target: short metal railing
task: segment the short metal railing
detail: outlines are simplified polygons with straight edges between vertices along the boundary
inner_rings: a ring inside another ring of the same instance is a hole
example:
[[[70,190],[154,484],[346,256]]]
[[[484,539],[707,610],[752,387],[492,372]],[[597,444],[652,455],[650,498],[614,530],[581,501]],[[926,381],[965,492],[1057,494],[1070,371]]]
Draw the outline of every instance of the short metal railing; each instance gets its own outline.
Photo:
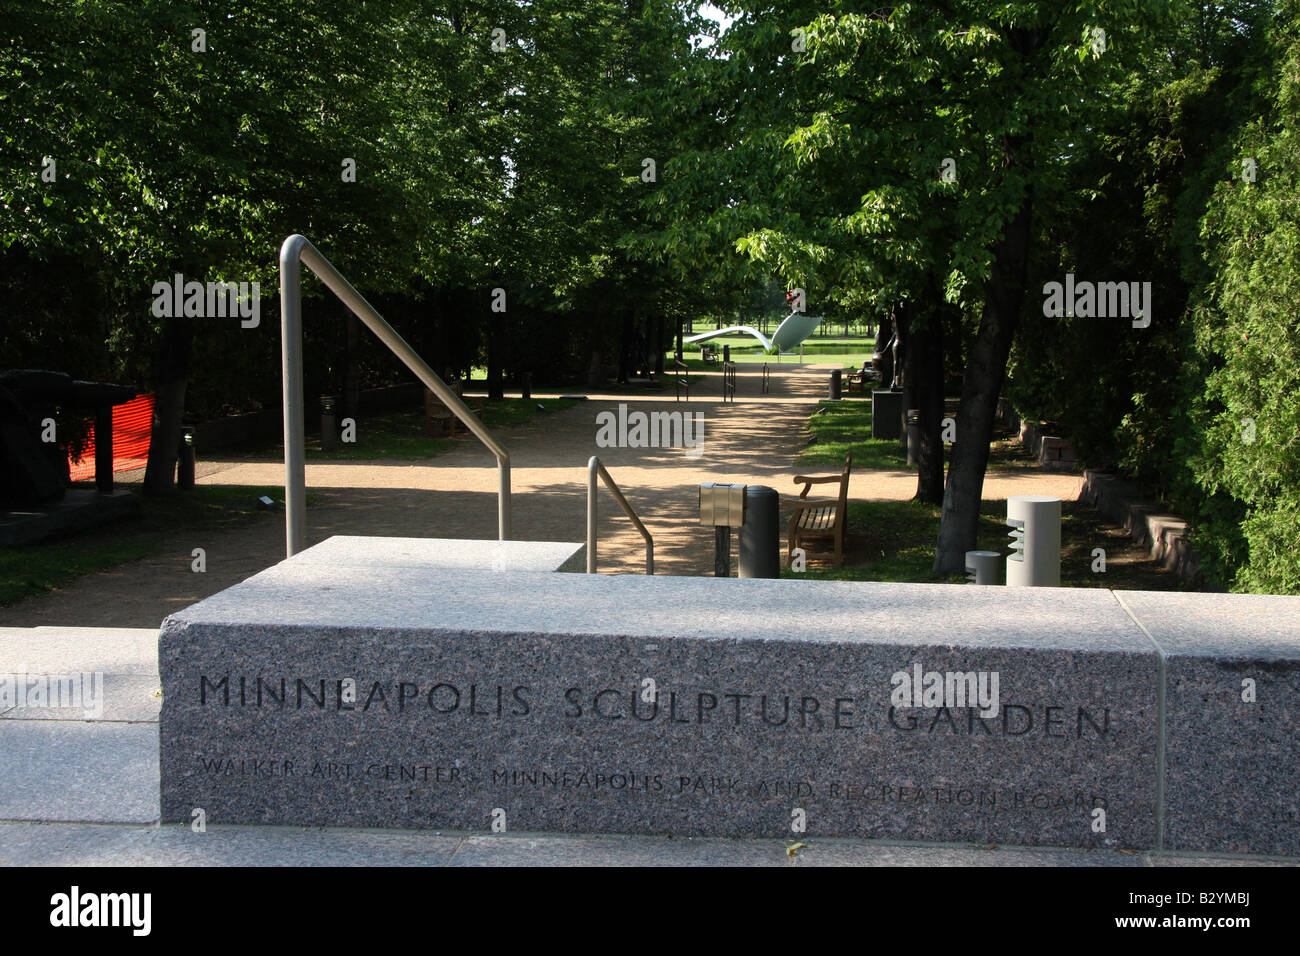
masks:
[[[736,380],[736,375],[737,367],[735,362],[725,362],[723,366],[723,401],[735,402]]]
[[[282,320],[283,390],[286,486],[286,551],[291,557],[305,546],[305,472],[300,265],[305,265],[419,378],[496,457],[499,476],[498,503],[499,540],[511,539],[510,456],[461,399],[335,268],[308,239],[298,233],[287,237],[280,249],[280,285]]]
[[[675,402],[681,400],[682,389],[685,389],[686,399],[689,403],[689,397],[690,384],[688,376],[686,374],[689,370],[689,366],[680,359],[674,359],[674,368],[676,392]]]
[[[761,388],[761,394],[770,394],[770,369],[768,363],[764,362],[762,371]]]
[[[592,574],[597,573],[597,502],[598,490],[597,477],[601,478],[626,515],[633,523],[644,539],[646,547],[646,574],[654,575],[654,558],[653,539],[620,490],[611,475],[596,456],[589,458],[588,473],[586,556],[587,573]]]

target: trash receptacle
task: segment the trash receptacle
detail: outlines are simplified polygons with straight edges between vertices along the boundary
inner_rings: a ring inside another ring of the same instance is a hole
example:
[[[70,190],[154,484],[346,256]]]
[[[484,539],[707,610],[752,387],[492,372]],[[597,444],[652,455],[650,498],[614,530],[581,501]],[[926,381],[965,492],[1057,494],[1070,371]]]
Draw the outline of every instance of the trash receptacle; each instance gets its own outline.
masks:
[[[744,518],[739,534],[739,567],[738,576],[742,578],[778,578],[780,574],[780,543],[779,492],[767,486],[750,485],[746,487]]]
[[[320,440],[321,450],[327,452],[335,450],[338,440],[338,432],[336,408],[338,400],[336,396],[320,396]]]
[[[902,431],[901,424],[904,398],[901,390],[885,389],[872,391],[872,438],[898,439]]]
[[[912,466],[918,463],[921,440],[920,410],[912,409],[907,411],[906,421],[907,463]]]

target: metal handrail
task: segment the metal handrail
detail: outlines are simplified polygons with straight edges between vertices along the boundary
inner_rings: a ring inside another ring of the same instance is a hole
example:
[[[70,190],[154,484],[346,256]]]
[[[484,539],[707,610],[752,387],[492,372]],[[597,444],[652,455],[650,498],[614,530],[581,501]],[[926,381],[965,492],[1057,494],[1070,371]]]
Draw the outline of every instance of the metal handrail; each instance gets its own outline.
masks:
[[[678,376],[675,380],[676,388],[675,401],[680,401],[682,388],[685,387],[686,391],[686,399],[689,403],[690,397],[689,398],[690,383],[688,377]],[[674,372],[689,372],[689,366],[680,359],[675,357],[674,362]]]
[[[597,474],[602,479],[626,515],[631,520],[646,542],[646,574],[654,575],[653,539],[620,490],[612,477],[598,457],[592,456],[588,463],[588,486],[586,552],[587,574],[597,574]]]
[[[286,554],[291,557],[305,546],[305,434],[303,396],[300,264],[306,266],[424,383],[496,457],[499,475],[498,508],[499,540],[511,539],[510,458],[503,446],[492,436],[464,402],[358,292],[306,237],[294,233],[283,242],[279,256],[282,323],[283,387],[286,486]]]
[[[768,363],[766,362],[763,364],[761,390],[762,394],[770,394],[770,371]]]
[[[724,403],[728,401],[734,402],[735,399],[737,366],[735,362],[724,362],[723,369],[723,399]]]

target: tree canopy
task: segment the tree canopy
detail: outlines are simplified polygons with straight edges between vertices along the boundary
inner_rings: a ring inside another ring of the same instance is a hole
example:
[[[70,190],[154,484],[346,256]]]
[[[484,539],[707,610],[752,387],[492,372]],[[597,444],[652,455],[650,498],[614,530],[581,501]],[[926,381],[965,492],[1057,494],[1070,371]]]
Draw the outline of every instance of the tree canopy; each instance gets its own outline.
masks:
[[[80,377],[128,381],[159,396],[149,489],[167,491],[179,422],[276,404],[278,392],[277,246],[293,231],[308,235],[444,375],[486,367],[491,394],[524,372],[565,383],[628,375],[663,356],[682,321],[773,312],[784,288],[804,288],[810,310],[880,323],[905,343],[907,405],[923,412],[917,497],[944,506],[934,573],[959,572],[974,538],[998,398],[1073,435],[1090,464],[1122,470],[1188,516],[1218,585],[1300,593],[1295,516],[1300,499],[1300,351],[1296,112],[1300,75],[1300,0],[1149,0],[886,3],[722,0],[726,29],[681,0],[325,0],[310,4],[80,0],[74,4],[0,0],[0,97],[10,121],[0,128],[0,289],[6,365],[66,369]],[[356,335],[342,309],[308,282],[308,392],[351,390],[398,374],[389,356]],[[260,325],[153,315],[151,288],[173,278],[261,284]],[[1043,290],[1069,275],[1094,282],[1150,284],[1149,323],[1044,310]],[[960,396],[956,443],[946,447],[940,431],[945,399]]]

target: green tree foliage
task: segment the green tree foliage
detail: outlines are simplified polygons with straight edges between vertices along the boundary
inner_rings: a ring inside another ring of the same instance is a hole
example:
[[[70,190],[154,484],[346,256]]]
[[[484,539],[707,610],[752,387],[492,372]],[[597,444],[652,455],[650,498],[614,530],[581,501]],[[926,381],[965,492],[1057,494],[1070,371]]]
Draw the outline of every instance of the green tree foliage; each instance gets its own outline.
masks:
[[[1261,88],[1270,91],[1263,111],[1248,122],[1232,140],[1231,157],[1209,203],[1201,232],[1213,276],[1195,316],[1196,349],[1209,371],[1196,414],[1201,445],[1190,461],[1196,480],[1208,496],[1227,496],[1239,509],[1207,507],[1200,534],[1216,557],[1220,577],[1230,580],[1235,590],[1300,593],[1300,555],[1296,547],[1300,529],[1300,256],[1300,4],[1281,3],[1268,45],[1270,65]],[[1243,162],[1254,159],[1255,182],[1243,179]]]
[[[1144,31],[1159,22],[1168,4],[1133,0],[1102,5],[962,2],[815,7],[793,0],[775,6],[737,0],[724,8],[738,17],[722,44],[727,57],[714,67],[719,133],[705,160],[683,161],[674,219],[663,235],[663,247],[680,260],[706,258],[737,275],[720,246],[729,241],[745,256],[817,298],[882,309],[898,305],[895,318],[925,345],[927,378],[931,397],[925,432],[938,453],[943,365],[939,336],[944,300],[979,316],[966,367],[956,445],[943,492],[944,518],[934,566],[938,574],[959,572],[975,534],[995,407],[1026,296],[1032,222],[1060,205],[1071,152],[1102,104],[1101,90],[1141,61]],[[949,159],[955,182],[940,176]]]
[[[551,0],[527,5],[505,0],[338,0],[309,4],[92,0],[34,4],[6,0],[0,8],[0,94],[15,122],[0,130],[8,174],[0,184],[0,288],[22,306],[2,320],[14,363],[69,369],[79,376],[124,380],[157,392],[159,415],[147,488],[167,489],[180,417],[275,404],[278,390],[277,248],[294,231],[307,235],[447,374],[486,361],[499,383],[503,367],[550,361],[559,378],[583,366],[591,328],[610,324],[610,351],[653,310],[663,287],[636,270],[622,240],[639,229],[640,157],[673,152],[680,110],[653,102],[680,72],[698,19],[688,6],[661,0]],[[344,312],[309,279],[305,337],[308,393],[354,386],[362,370],[394,369],[393,361],[341,323]],[[151,288],[178,273],[195,280],[260,282],[262,325],[153,316]],[[506,316],[489,311],[493,288],[508,290]],[[603,319],[612,302],[628,304],[616,321]],[[56,181],[42,179],[45,156],[55,162]]]
[[[918,496],[945,504],[935,572],[959,571],[974,537],[996,401],[1004,392],[1022,413],[1059,421],[1092,463],[1122,468],[1187,514],[1218,581],[1241,590],[1300,590],[1294,519],[1300,500],[1296,114],[1299,0],[1147,0],[891,3],[725,0],[734,22],[724,34],[688,0],[334,0],[290,6],[271,0],[81,0],[61,3],[0,0],[0,99],[10,120],[0,128],[0,330],[10,365],[59,368],[157,391],[159,412],[148,486],[167,489],[179,421],[278,403],[277,247],[290,232],[306,233],[444,375],[486,364],[494,395],[513,374],[530,372],[561,380],[631,374],[657,357],[687,319],[762,316],[788,287],[803,287],[811,310],[841,319],[891,317],[909,347],[906,380],[926,424]],[[396,364],[309,279],[305,343],[308,395],[398,375]],[[261,326],[152,315],[152,285],[179,273],[189,279],[261,283]],[[1153,323],[1044,316],[1039,289],[1069,272],[1091,281],[1151,281]],[[964,373],[957,437],[946,477],[938,429],[946,358]],[[506,290],[507,312],[490,309],[496,288]]]
[[[1119,321],[1068,319],[1050,325],[1026,319],[1013,356],[1008,394],[1022,413],[1062,423],[1093,467],[1118,467],[1191,520],[1194,539],[1213,582],[1240,590],[1296,591],[1298,571],[1294,548],[1295,462],[1288,457],[1296,433],[1295,410],[1287,407],[1298,386],[1295,364],[1284,356],[1295,347],[1296,313],[1284,300],[1296,281],[1296,262],[1286,254],[1294,240],[1294,162],[1285,144],[1294,138],[1294,104],[1296,4],[1246,1],[1189,5],[1169,29],[1153,37],[1150,70],[1121,77],[1105,94],[1110,107],[1095,116],[1096,135],[1073,157],[1066,186],[1077,199],[1040,227],[1033,270],[1035,282],[1059,279],[1066,270],[1083,277],[1153,281],[1155,313],[1151,327],[1135,335]]]

